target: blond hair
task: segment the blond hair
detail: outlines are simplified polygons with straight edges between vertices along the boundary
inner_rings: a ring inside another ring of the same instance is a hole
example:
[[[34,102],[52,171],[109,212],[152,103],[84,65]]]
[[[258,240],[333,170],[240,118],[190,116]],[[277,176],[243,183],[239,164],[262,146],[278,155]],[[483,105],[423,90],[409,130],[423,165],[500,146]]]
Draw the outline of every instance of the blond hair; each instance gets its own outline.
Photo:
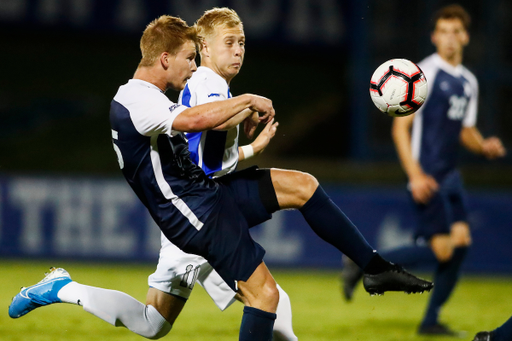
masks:
[[[148,25],[144,31],[140,41],[140,46],[142,58],[138,66],[152,66],[162,53],[165,52],[175,55],[186,41],[192,41],[197,45],[198,41],[197,34],[195,27],[189,27],[183,19],[167,15],[163,15],[154,20]]]
[[[197,30],[198,38],[201,42],[205,39],[212,37],[215,33],[215,29],[218,27],[226,27],[231,28],[242,24],[241,20],[237,13],[233,10],[225,7],[221,8],[214,8],[207,11],[198,19],[195,25]]]

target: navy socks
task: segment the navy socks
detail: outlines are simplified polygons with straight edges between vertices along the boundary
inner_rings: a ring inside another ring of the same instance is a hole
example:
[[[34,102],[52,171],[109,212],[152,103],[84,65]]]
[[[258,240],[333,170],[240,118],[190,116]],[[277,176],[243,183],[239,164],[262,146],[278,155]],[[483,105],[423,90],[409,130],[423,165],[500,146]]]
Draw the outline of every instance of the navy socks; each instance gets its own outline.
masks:
[[[239,335],[239,341],[271,341],[273,337],[273,328],[276,317],[276,314],[267,312],[256,308],[245,306]]]
[[[322,188],[320,185],[313,195],[300,210],[307,222],[316,234],[324,240],[334,246],[352,260],[359,266],[364,269],[377,254],[364,238],[357,228],[337,206],[332,201]]]
[[[407,268],[412,267],[417,265],[428,264],[435,264],[438,262],[435,255],[429,246],[405,246],[407,247],[402,247],[381,253],[384,258],[389,261]]]
[[[494,336],[493,340],[498,341],[508,341],[512,339],[512,317],[501,326],[494,330]]]
[[[425,316],[422,325],[427,326],[438,323],[438,317],[440,309],[445,302],[447,301],[455,286],[459,277],[460,267],[467,253],[468,247],[455,248],[452,258],[447,262],[439,264],[434,276],[435,287],[431,296],[428,308]]]

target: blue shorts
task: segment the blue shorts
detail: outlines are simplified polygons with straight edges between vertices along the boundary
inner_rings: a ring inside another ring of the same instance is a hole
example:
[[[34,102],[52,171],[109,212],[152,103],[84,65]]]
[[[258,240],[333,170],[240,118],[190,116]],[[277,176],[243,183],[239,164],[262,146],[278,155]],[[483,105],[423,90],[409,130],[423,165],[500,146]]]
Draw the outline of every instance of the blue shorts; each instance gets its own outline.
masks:
[[[435,234],[449,234],[451,225],[455,222],[460,221],[467,221],[467,203],[466,194],[464,190],[461,176],[459,172],[455,170],[446,175],[443,179],[438,180],[439,184],[439,190],[426,205],[418,204],[413,201],[419,220],[417,229],[415,235],[416,239],[421,238],[429,241]],[[412,201],[412,195],[410,197]]]
[[[245,170],[237,172],[215,179],[220,184],[220,197],[202,228],[183,249],[183,251],[203,256],[235,292],[237,288],[237,281],[247,281],[258,266],[262,263],[265,250],[253,240],[248,229],[271,218],[271,214],[279,208],[270,176],[270,170],[264,170],[252,167]]]

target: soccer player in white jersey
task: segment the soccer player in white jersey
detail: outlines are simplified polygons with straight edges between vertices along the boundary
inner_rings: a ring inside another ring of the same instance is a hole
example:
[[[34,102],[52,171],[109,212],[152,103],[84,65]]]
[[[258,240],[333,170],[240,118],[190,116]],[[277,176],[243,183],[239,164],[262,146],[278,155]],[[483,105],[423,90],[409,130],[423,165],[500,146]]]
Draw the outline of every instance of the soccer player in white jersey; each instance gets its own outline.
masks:
[[[400,248],[383,253],[386,259],[406,267],[421,263],[438,264],[433,278],[436,284],[423,320],[417,332],[424,335],[453,335],[458,334],[438,321],[440,310],[451,294],[457,282],[461,266],[471,242],[470,229],[467,222],[465,195],[460,174],[457,168],[457,156],[460,143],[470,151],[490,159],[503,156],[506,152],[500,140],[494,136],[484,139],[475,125],[477,115],[478,85],[476,77],[462,65],[463,50],[469,41],[468,29],[470,21],[468,13],[459,5],[450,5],[439,10],[434,17],[435,28],[430,39],[438,51],[418,64],[428,80],[429,96],[420,110],[416,113],[407,117],[395,118],[393,122],[392,134],[401,164],[409,179],[408,188],[419,218],[415,234],[417,245]],[[355,285],[360,275],[356,266],[349,261],[343,275],[346,299],[350,299]]]
[[[202,43],[200,47],[201,65],[188,81],[179,98],[179,103],[188,107],[231,98],[229,83],[239,72],[243,62],[245,49],[245,37],[241,20],[234,10],[226,8],[215,8],[208,11],[195,23]],[[162,233],[162,244],[159,261],[156,271],[149,278],[149,286],[167,293],[174,293],[188,299],[196,279],[222,311],[234,302],[236,294],[222,279],[203,257],[187,254],[174,245]],[[238,146],[239,126],[227,130],[213,130],[187,134],[192,160],[202,168],[209,177],[218,177],[233,172],[236,168],[239,161],[249,158],[262,152],[275,134],[278,123],[270,120],[252,144],[242,147]],[[289,297],[278,284],[279,300],[274,328],[274,340],[297,340],[292,327],[292,313]],[[259,122],[258,112],[244,120],[245,129],[251,136]]]
[[[279,297],[275,281],[263,261],[265,250],[250,237],[249,228],[270,219],[273,212],[283,209],[297,209],[316,234],[352,259],[363,269],[365,289],[372,295],[389,291],[422,292],[430,290],[433,283],[415,277],[399,266],[384,260],[367,242],[359,231],[332,201],[312,175],[294,170],[248,168],[212,180],[191,159],[184,133],[211,130],[222,126],[228,130],[242,122],[254,111],[261,113],[260,120],[264,124],[276,116],[271,101],[259,96],[247,94],[190,108],[171,102],[164,93],[168,89],[181,90],[197,68],[195,64],[197,33],[181,19],[168,16],[162,16],[148,25],[141,38],[142,59],[132,79],[120,87],[111,104],[110,113],[112,136],[121,170],[127,182],[145,206],[165,236],[184,252],[203,256],[232,290],[237,292],[244,304],[239,340],[250,341],[271,340]],[[21,290],[14,298],[9,308],[10,318],[18,318],[41,306],[63,302],[81,305],[87,311],[115,326],[123,326],[144,337],[156,339],[166,335],[185,304],[182,296],[149,288],[146,305],[121,292],[86,286],[73,281],[64,269],[55,269],[37,284]]]

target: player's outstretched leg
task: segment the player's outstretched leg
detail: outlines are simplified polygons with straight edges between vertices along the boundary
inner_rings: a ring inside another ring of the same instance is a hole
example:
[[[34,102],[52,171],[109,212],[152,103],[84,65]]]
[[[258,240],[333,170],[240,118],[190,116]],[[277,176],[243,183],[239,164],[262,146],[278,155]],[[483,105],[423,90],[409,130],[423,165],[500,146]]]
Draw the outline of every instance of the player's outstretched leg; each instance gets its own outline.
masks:
[[[67,284],[71,282],[70,274],[65,270],[61,268],[50,268],[50,272],[45,274],[45,277],[38,283],[32,286],[26,288],[22,288],[19,294],[14,297],[10,306],[9,307],[9,316],[12,318],[18,318],[39,307],[55,303],[60,303],[61,301],[57,296],[58,291]]]
[[[310,198],[299,210],[315,233],[324,240],[332,245],[355,262],[364,272],[363,284],[367,292],[371,294],[382,294],[386,291],[403,291],[409,293],[419,293],[432,290],[433,286],[431,282],[420,279],[409,273],[399,266],[384,260],[368,243],[357,228],[329,197],[319,184]]]

